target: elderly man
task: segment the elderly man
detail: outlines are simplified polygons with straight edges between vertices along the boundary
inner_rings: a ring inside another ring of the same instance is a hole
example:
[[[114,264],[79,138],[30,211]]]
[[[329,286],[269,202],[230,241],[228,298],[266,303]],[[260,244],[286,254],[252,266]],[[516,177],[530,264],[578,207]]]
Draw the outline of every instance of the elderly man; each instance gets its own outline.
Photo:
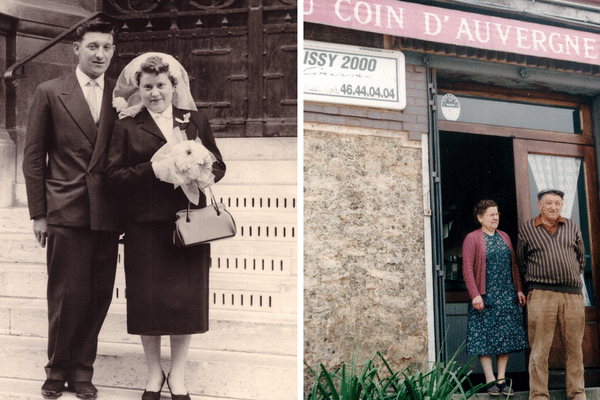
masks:
[[[528,333],[531,350],[529,362],[530,390],[530,399],[549,399],[548,382],[548,360],[557,322],[565,345],[567,399],[585,399],[582,345],[585,325],[585,308],[582,293],[582,281],[581,274],[585,265],[585,252],[580,230],[575,222],[561,216],[564,194],[561,190],[547,189],[538,193],[538,206],[541,212],[537,217],[524,223],[519,230],[517,249],[517,257],[528,286]]]

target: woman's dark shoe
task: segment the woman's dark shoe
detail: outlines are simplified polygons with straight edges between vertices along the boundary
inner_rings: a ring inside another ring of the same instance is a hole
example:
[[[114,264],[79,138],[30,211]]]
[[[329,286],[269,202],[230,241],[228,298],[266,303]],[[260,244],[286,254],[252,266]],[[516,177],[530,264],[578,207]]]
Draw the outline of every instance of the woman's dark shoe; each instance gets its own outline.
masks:
[[[169,384],[168,377],[167,378],[167,385],[171,394],[171,396],[172,400],[191,400],[189,393],[184,395],[177,395],[172,392]]]
[[[146,389],[142,395],[142,400],[159,400],[161,396],[161,392],[162,388],[163,387],[166,380],[166,377],[163,371],[163,381],[162,381],[160,389],[156,392],[150,391],[146,391]]]
[[[502,383],[498,384],[498,388],[500,389],[501,393],[507,396],[511,396],[514,395],[514,392],[510,386],[505,381]]]
[[[65,389],[65,380],[47,379],[44,383],[41,389],[42,395],[45,399],[56,399],[60,397]]]
[[[487,389],[487,393],[492,396],[499,396],[501,392],[501,391],[498,385],[497,384],[493,384],[493,385],[488,387]]]

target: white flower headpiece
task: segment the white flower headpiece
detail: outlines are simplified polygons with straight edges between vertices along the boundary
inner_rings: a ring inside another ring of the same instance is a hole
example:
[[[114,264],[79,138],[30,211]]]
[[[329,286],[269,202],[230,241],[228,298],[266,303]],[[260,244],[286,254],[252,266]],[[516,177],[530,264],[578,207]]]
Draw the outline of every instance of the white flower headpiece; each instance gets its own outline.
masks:
[[[143,106],[135,76],[137,72],[141,70],[141,66],[148,58],[153,56],[161,58],[163,62],[169,65],[169,73],[176,79],[177,83],[172,100],[174,106],[181,109],[197,111],[194,99],[192,97],[190,90],[189,78],[187,72],[179,62],[173,56],[163,53],[149,52],[141,55],[132,60],[123,70],[119,76],[113,94],[113,106],[119,114],[119,118],[123,118],[129,116],[134,116],[141,110]]]

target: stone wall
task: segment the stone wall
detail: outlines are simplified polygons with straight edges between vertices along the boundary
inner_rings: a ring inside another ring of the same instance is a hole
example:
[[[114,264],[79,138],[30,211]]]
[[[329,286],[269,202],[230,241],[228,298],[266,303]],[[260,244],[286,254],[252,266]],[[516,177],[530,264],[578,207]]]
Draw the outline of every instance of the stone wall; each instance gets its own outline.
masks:
[[[0,104],[6,105],[0,112],[0,207],[22,206],[26,204],[26,200],[23,175],[21,169],[23,154],[23,145],[29,108],[37,85],[45,81],[62,75],[66,72],[72,70],[78,62],[73,52],[72,40],[65,40],[56,45],[27,64],[23,70],[16,71],[23,74],[21,78],[16,80],[16,88],[10,93],[5,81],[0,87]],[[33,2],[24,0],[0,1],[0,62],[6,69],[16,61],[22,60],[35,53],[45,46],[48,42],[93,12],[101,9],[103,0],[84,0],[75,2],[68,0],[42,0]],[[7,105],[15,103],[13,107]]]
[[[336,368],[343,362],[357,361],[359,365],[379,350],[396,371],[407,367],[423,369],[427,362],[426,283],[422,175],[422,142],[409,139],[408,132],[403,132],[305,122],[304,132],[304,361],[313,369],[321,362],[328,368]],[[315,380],[305,368],[305,390]]]

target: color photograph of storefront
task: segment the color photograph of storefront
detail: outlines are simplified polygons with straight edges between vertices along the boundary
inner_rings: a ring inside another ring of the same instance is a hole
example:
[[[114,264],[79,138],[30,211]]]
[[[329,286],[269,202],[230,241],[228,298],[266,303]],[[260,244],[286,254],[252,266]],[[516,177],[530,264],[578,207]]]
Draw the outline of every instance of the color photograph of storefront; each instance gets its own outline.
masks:
[[[519,225],[539,215],[537,192],[550,186],[565,192],[562,216],[574,220],[582,231],[586,264],[582,275],[586,322],[583,346],[586,388],[600,386],[600,360],[598,299],[600,230],[597,146],[600,142],[600,1],[544,0],[461,1],[457,0],[409,1],[305,0],[303,4],[304,32],[303,54],[299,54],[303,92],[304,234],[304,324],[305,398],[315,379],[310,370],[320,365],[332,370],[347,362],[363,363],[379,351],[395,370],[427,370],[434,362],[446,362],[466,341],[469,296],[462,274],[462,247],[465,235],[478,228],[472,209],[482,199],[493,199],[499,206],[501,228],[516,247]],[[549,388],[565,391],[564,345],[558,332],[549,356]],[[507,372],[515,390],[528,391],[528,348],[510,355]],[[472,363],[474,381],[484,379],[480,363]],[[462,350],[458,359],[465,364],[472,358]]]

